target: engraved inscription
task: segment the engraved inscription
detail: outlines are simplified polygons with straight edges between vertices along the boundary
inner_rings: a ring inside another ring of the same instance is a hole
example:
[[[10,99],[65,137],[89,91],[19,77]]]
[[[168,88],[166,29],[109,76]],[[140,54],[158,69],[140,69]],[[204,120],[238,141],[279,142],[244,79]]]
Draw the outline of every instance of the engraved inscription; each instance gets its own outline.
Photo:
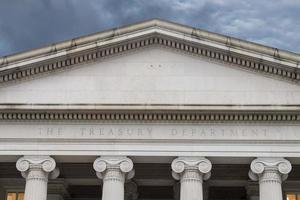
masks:
[[[191,137],[197,136],[206,137],[231,137],[229,138],[236,137],[256,137],[261,136],[259,137],[264,137],[268,136],[268,132],[267,129],[249,128],[236,129],[232,128],[227,129],[223,128],[218,129],[214,128],[175,128],[171,129],[171,134],[172,136]]]
[[[89,140],[98,139],[108,139],[141,140],[145,139],[154,140],[292,140],[290,141],[300,140],[300,125],[291,125],[287,126],[277,125],[278,126],[270,125],[211,125],[207,124],[203,125],[169,124],[100,124],[90,124],[82,125],[73,123],[75,124],[60,124],[20,125],[22,124],[1,125],[0,138],[24,138],[45,139],[49,138],[68,139],[85,139]],[[1,134],[2,132],[7,134]]]
[[[292,136],[292,137],[300,139],[300,135],[293,132],[288,135],[281,127],[275,127],[253,126],[255,127],[247,126],[181,126],[155,125],[151,126],[143,125],[93,125],[71,126],[65,125],[67,126],[52,126],[40,127],[38,130],[39,137],[44,138],[67,138],[78,139],[82,138],[87,139],[155,139],[222,139],[232,139],[236,140],[245,139],[274,139],[278,140],[283,139],[287,139]]]
[[[80,136],[151,136],[153,129],[151,128],[100,128],[102,127],[97,128],[91,127],[93,128],[80,128]]]
[[[59,137],[63,135],[62,130],[64,129],[61,127],[50,127],[46,128],[39,128],[39,134],[40,136],[49,137]]]

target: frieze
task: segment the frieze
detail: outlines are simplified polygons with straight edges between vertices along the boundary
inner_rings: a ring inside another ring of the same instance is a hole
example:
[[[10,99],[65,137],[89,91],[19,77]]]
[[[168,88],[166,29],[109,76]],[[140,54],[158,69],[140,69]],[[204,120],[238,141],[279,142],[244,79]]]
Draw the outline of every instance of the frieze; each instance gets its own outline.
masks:
[[[300,140],[300,126],[295,125],[285,126],[280,126],[264,125],[259,126],[255,125],[206,125],[167,125],[160,124],[146,125],[114,124],[92,125],[78,125],[74,124],[56,125],[39,125],[3,124],[1,127],[1,131],[0,138],[5,139],[15,139],[19,138],[28,139],[58,139],[79,140],[83,139],[92,140],[138,140],[142,139],[147,140],[223,140],[282,140],[286,141],[291,140]]]

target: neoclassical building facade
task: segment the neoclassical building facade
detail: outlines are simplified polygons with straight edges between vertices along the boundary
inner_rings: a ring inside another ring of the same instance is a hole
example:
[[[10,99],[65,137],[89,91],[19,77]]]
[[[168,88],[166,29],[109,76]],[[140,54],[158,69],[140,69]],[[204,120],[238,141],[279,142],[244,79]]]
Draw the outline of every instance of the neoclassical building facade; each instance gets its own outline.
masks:
[[[0,200],[177,200],[300,200],[300,82],[299,54],[278,49],[162,20],[155,19],[53,44],[45,47],[0,58]]]

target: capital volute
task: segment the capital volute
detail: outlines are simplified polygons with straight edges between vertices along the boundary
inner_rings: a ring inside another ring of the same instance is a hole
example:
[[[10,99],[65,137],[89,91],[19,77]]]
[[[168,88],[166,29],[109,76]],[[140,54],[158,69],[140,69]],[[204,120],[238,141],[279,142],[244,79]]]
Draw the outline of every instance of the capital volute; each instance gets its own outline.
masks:
[[[108,156],[110,157],[102,156],[95,160],[93,165],[94,169],[97,173],[98,178],[103,179],[103,175],[106,171],[111,169],[115,169],[119,170],[126,175],[126,179],[130,179],[133,178],[134,174],[133,164],[132,160],[126,157]]]
[[[255,181],[258,180],[261,175],[266,172],[270,172],[277,173],[281,176],[282,180],[285,180],[287,177],[292,168],[291,163],[287,160],[283,158],[258,158],[254,160],[253,160],[250,167],[249,176],[251,179]]]
[[[212,166],[211,162],[207,159],[203,157],[179,157],[173,161],[171,166],[173,171],[172,174],[174,178],[178,180],[180,179],[180,175],[186,170],[194,170],[195,172],[199,172],[204,175],[202,179],[207,180],[210,176],[210,172],[212,168]]]
[[[54,159],[49,156],[23,156],[17,161],[16,166],[17,170],[21,172],[24,177],[26,177],[26,174],[31,170],[40,170],[48,174],[49,174],[49,178],[53,178],[53,179],[59,176],[59,171],[56,167],[56,163]]]

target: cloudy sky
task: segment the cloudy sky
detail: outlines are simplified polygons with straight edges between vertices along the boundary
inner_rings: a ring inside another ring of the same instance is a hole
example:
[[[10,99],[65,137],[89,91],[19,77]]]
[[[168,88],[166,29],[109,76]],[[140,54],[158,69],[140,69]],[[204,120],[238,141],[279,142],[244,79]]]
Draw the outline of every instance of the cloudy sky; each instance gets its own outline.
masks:
[[[199,28],[240,38],[287,50],[300,52],[300,0],[0,0],[0,56],[2,56],[34,48],[79,36],[135,22],[152,18],[160,18],[169,20]]]

